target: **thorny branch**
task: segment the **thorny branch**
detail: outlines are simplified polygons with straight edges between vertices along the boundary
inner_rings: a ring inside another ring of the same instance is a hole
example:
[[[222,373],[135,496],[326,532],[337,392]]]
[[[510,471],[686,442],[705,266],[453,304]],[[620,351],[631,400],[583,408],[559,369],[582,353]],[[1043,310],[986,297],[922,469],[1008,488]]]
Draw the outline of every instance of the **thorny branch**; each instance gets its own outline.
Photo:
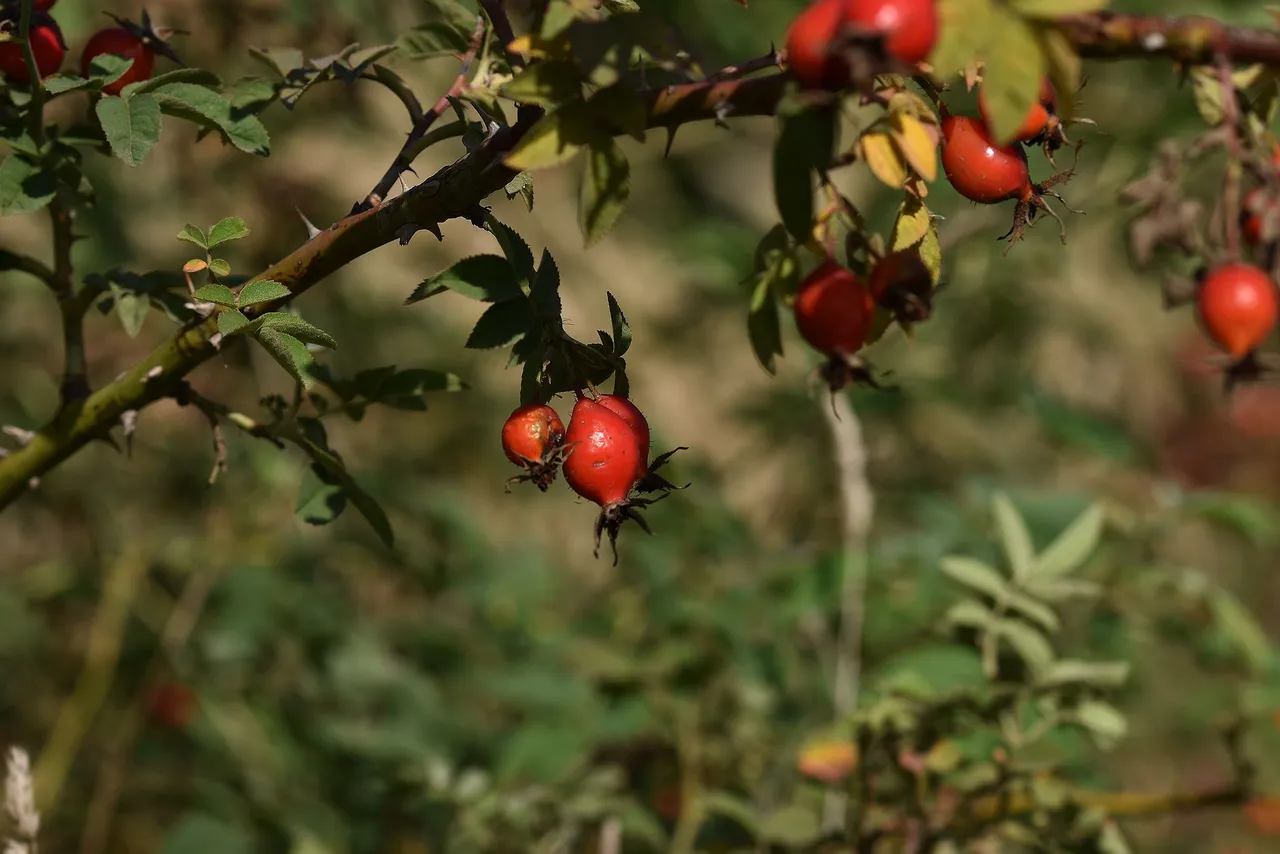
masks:
[[[503,188],[515,173],[500,162],[537,121],[539,111],[523,111],[516,123],[495,133],[467,155],[395,199],[340,220],[255,278],[271,278],[290,287],[290,296],[261,308],[265,311],[280,307],[355,259],[394,240],[406,225],[421,227],[472,214],[484,199]],[[183,329],[124,375],[71,407],[62,408],[29,444],[0,460],[0,510],[26,491],[30,479],[49,471],[91,441],[107,435],[126,411],[139,409],[171,393],[177,380],[218,352],[210,342],[217,329],[213,319]],[[1213,65],[1221,55],[1235,63],[1261,63],[1280,68],[1280,32],[1232,26],[1197,17],[1176,18],[1102,12],[1063,17],[1056,23],[1083,58],[1167,58],[1183,64]],[[714,80],[641,91],[648,128],[670,128],[688,122],[773,114],[785,90],[786,76],[774,74],[738,80]],[[499,38],[506,38],[510,28],[497,1],[483,0]]]

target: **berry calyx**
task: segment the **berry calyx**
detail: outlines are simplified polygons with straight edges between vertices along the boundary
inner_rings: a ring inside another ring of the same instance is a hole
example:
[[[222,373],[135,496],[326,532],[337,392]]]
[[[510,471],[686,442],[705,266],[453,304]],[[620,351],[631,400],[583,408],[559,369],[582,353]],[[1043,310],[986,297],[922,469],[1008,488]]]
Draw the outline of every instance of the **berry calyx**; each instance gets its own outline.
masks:
[[[876,304],[886,309],[909,336],[915,324],[925,321],[931,316],[934,287],[933,275],[915,249],[904,249],[887,254],[876,263],[869,276],[869,289]]]
[[[665,493],[657,499],[632,497],[633,488],[646,470],[645,461],[641,455],[640,439],[625,419],[612,409],[588,397],[581,397],[574,405],[565,440],[570,449],[562,465],[566,481],[576,494],[602,507],[594,528],[595,554],[598,558],[602,534],[607,531],[616,566],[618,558],[616,543],[620,527],[628,519],[634,520],[647,533],[653,533],[637,511],[670,494]]]
[[[149,693],[146,700],[146,715],[153,721],[163,727],[173,729],[183,729],[191,720],[195,707],[195,694],[187,685],[177,682],[166,681],[158,684]]]
[[[511,479],[508,484],[530,480],[544,493],[554,480],[564,454],[565,428],[558,414],[548,404],[530,403],[514,410],[503,425],[501,436],[504,453],[512,463],[525,469],[525,473]]]
[[[1050,208],[1043,197],[1050,196],[1065,202],[1052,188],[1069,180],[1074,173],[1075,165],[1037,184],[1031,181],[1025,152],[1017,143],[1001,147],[994,143],[984,123],[979,119],[968,116],[947,115],[941,123],[942,139],[941,161],[949,182],[960,194],[977,203],[990,204],[1017,199],[1013,227],[999,239],[1009,241],[1005,254],[1023,235],[1040,209],[1059,221],[1061,240],[1066,243],[1065,227],[1057,213]]]
[[[61,30],[52,17],[43,11],[34,11],[32,15],[29,36],[35,63],[41,79],[55,73],[61,68],[67,49]],[[17,40],[18,22],[17,16],[10,14],[0,25],[10,36],[10,41],[0,42],[0,74],[17,83],[30,84],[31,78],[26,62],[22,44]]]
[[[1280,315],[1280,300],[1275,283],[1265,271],[1253,265],[1240,262],[1231,262],[1218,267],[1200,279],[1196,300],[1197,315],[1201,326],[1210,339],[1235,361],[1228,371],[1228,387],[1235,381],[1255,376],[1259,371],[1255,351],[1272,332]]]

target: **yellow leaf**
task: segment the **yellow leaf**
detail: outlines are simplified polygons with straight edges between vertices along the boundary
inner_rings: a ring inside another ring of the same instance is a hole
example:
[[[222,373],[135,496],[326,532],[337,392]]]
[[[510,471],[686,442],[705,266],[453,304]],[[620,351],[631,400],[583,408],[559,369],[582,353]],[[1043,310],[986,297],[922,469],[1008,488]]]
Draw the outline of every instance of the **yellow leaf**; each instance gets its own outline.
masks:
[[[901,250],[920,242],[932,227],[932,218],[929,211],[916,197],[907,196],[900,207],[891,234],[889,246],[891,251]]]
[[[908,166],[901,151],[889,133],[882,131],[871,131],[862,135],[858,143],[859,155],[866,163],[876,177],[886,184],[896,189],[903,187],[909,176]]]
[[[937,149],[938,141],[919,119],[904,113],[894,113],[891,119],[891,126],[894,139],[905,160],[918,175],[927,181],[937,180]]]

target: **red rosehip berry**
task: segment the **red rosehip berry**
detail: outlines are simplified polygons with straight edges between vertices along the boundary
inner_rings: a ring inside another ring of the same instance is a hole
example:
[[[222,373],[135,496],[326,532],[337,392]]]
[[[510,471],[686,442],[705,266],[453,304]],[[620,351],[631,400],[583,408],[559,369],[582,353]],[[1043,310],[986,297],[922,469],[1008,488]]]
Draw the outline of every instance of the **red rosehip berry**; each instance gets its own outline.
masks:
[[[801,335],[815,350],[829,357],[854,355],[863,345],[870,330],[875,307],[871,292],[855,274],[831,260],[827,260],[805,277],[797,291],[793,308],[798,329]]]
[[[195,696],[191,689],[184,684],[175,682],[161,682],[152,689],[147,698],[147,713],[152,720],[163,727],[174,729],[184,728],[191,721],[195,708]]]
[[[1218,267],[1203,278],[1199,285],[1196,304],[1200,324],[1210,339],[1235,360],[1245,360],[1272,333],[1280,313],[1280,302],[1275,283],[1267,273],[1252,264],[1233,262]]]
[[[883,55],[877,59],[882,67],[886,58],[902,67],[915,65],[928,58],[936,41],[938,28],[935,0],[815,0],[796,17],[788,31],[785,43],[788,67],[792,75],[804,88],[836,90],[851,86],[854,74],[850,61],[851,54],[857,52],[859,40],[869,38],[878,41]],[[873,67],[868,76],[894,69]]]
[[[932,51],[938,35],[938,18],[935,0],[850,0],[847,4],[845,22],[883,34],[885,49],[889,56],[907,65],[914,65],[927,59]]]
[[[555,478],[563,453],[566,429],[556,411],[546,404],[530,403],[514,410],[503,425],[501,436],[504,453],[512,463],[525,469],[527,473],[513,478],[511,482],[530,480],[544,493]]]
[[[36,13],[33,17],[29,35],[36,66],[42,80],[60,69],[66,53],[66,46],[60,29],[54,20],[45,13]],[[27,67],[22,44],[15,38],[0,44],[0,73],[16,83],[31,83],[31,78]],[[12,35],[16,28],[15,24],[10,27]]]
[[[102,92],[109,95],[118,95],[125,86],[132,83],[150,79],[154,70],[155,54],[145,39],[130,29],[123,27],[113,27],[100,30],[93,35],[86,44],[81,56],[81,72],[84,77],[92,77],[90,69],[93,59],[102,55],[116,55],[132,60],[132,64],[121,77],[102,87]]]
[[[1010,142],[1035,142],[1044,138],[1058,124],[1057,115],[1057,92],[1047,77],[1042,80],[1040,99],[1030,108]],[[984,86],[979,89],[978,98],[979,113],[988,129],[992,128],[989,110],[989,105]]]

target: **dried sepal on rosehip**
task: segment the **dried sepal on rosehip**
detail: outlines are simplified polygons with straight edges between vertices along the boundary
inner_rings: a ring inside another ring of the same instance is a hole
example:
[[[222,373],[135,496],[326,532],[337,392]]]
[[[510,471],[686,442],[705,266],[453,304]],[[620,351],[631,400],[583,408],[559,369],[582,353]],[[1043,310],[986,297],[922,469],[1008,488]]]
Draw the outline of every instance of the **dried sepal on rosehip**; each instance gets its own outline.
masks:
[[[566,453],[565,440],[566,433],[563,423],[555,410],[546,404],[529,403],[514,410],[503,425],[501,437],[504,453],[512,463],[524,469],[526,473],[510,478],[507,486],[508,492],[513,484],[530,480],[544,493],[553,481]]]
[[[865,344],[872,327],[876,305],[871,291],[859,276],[829,258],[807,275],[800,283],[792,306],[798,330],[806,343],[828,358],[816,372],[833,394],[853,383],[884,389],[875,379],[870,365],[857,355]]]
[[[613,412],[623,419],[635,433],[639,443],[640,457],[647,461],[651,445],[651,430],[643,413],[627,398],[611,394],[603,394],[596,397],[596,402]],[[656,472],[665,465],[676,452],[689,449],[682,446],[662,454],[647,465],[634,486],[635,491],[642,493],[686,489],[690,484],[678,487],[668,481]]]
[[[1066,137],[1065,124],[1058,113],[1058,97],[1056,89],[1046,76],[1042,80],[1039,98],[1028,110],[1010,142],[1016,142],[1041,147],[1047,160],[1055,166],[1054,153],[1065,145],[1079,146]],[[984,86],[978,91],[978,102],[979,112],[988,130],[992,128],[989,105]],[[1078,117],[1071,120],[1072,124],[1096,124],[1092,119]]]
[[[906,334],[910,335],[915,324],[927,321],[932,314],[935,288],[933,274],[915,249],[903,249],[884,255],[873,267],[869,276],[869,286],[873,300],[890,314]]]

